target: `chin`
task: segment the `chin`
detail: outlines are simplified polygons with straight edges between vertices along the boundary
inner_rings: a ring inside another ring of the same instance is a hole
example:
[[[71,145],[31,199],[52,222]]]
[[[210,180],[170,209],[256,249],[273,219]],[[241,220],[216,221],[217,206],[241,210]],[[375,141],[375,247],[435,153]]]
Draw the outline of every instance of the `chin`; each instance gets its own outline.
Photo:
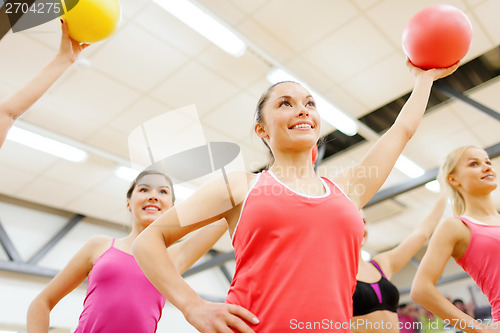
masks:
[[[150,216],[152,215],[146,216],[144,216],[142,220],[144,221],[144,223],[148,225],[152,223],[159,217],[160,217],[159,213],[158,215]]]

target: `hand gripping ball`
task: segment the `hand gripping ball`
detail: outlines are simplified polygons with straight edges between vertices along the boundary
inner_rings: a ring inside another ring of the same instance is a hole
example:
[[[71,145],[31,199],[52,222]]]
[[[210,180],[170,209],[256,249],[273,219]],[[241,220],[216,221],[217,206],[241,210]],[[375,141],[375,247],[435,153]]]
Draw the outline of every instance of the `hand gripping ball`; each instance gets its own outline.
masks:
[[[94,43],[107,38],[115,32],[121,19],[121,8],[118,0],[79,0],[76,5],[64,14],[62,18],[67,21],[69,35],[75,40],[82,43]],[[70,2],[76,0],[65,0],[66,9]]]
[[[406,26],[403,33],[402,42],[404,51],[408,57],[412,64],[423,69],[438,68],[444,68],[449,67],[464,57],[468,51],[472,40],[472,25],[465,13],[459,9],[453,6],[445,4],[435,4],[427,7],[416,13],[410,20]]]

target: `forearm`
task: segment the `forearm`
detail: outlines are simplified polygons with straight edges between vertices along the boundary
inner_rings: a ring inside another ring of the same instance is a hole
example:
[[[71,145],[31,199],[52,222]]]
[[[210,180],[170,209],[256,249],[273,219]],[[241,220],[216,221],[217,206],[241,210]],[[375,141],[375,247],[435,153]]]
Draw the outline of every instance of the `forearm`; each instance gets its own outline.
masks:
[[[146,276],[155,287],[175,306],[186,315],[189,306],[201,300],[201,298],[191,289],[178,272],[168,252],[162,236],[156,233],[156,230],[150,228],[143,231],[133,244],[133,254],[140,267]]]
[[[206,226],[195,232],[193,236],[169,247],[168,251],[178,272],[182,274],[188,269],[201,257],[208,252],[227,230],[227,223],[225,219],[223,219],[215,223]]]
[[[393,126],[394,128],[398,128],[406,132],[406,134],[411,138],[416,131],[425,111],[434,79],[428,72],[423,72],[415,78],[415,86],[409,98],[400,112]]]
[[[438,224],[441,219],[445,209],[447,200],[446,196],[441,194],[437,200],[431,211],[429,213],[415,228],[415,232],[422,234],[425,238],[427,240],[430,236]]]
[[[0,104],[0,111],[13,119],[15,119],[19,117],[41,97],[50,88],[72,63],[72,61],[66,57],[58,55],[41,70],[41,71],[19,90],[5,99]]]
[[[27,333],[46,333],[49,331],[50,323],[50,308],[47,303],[35,297],[28,310],[27,317]]]
[[[414,285],[412,286],[411,295],[412,299],[423,306],[446,322],[454,326],[459,329],[469,333],[483,332],[485,326],[480,323],[457,308],[447,299],[442,295],[432,283],[422,283],[418,281],[414,281]]]

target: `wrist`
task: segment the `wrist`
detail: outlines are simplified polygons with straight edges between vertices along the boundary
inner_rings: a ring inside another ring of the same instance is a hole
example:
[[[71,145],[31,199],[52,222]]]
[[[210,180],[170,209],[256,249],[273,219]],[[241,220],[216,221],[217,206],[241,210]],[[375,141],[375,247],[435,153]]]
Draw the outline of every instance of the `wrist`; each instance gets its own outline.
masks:
[[[433,74],[430,69],[425,71],[423,70],[417,75],[416,80],[419,81],[433,84],[432,83],[435,79]]]
[[[203,298],[202,300],[198,295],[193,295],[188,298],[182,301],[177,304],[177,308],[187,317],[192,310],[204,302]]]
[[[52,60],[52,64],[66,68],[72,65],[76,60],[76,58],[74,59],[71,57],[69,57],[66,55],[60,53],[55,56],[56,57]]]

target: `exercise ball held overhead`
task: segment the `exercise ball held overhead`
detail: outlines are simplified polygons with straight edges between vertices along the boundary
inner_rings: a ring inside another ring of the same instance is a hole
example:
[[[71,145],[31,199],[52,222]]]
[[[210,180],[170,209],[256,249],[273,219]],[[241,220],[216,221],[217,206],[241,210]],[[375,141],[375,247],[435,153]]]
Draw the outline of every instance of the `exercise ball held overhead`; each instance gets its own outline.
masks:
[[[106,39],[114,33],[118,27],[121,17],[121,7],[118,0],[79,0],[74,7],[65,12],[62,18],[68,22],[68,31],[70,36],[77,41],[83,43],[94,43]],[[65,0],[66,8],[70,2],[75,0]]]
[[[464,12],[453,6],[445,4],[437,4],[426,7],[415,14],[409,21],[404,30],[402,40],[403,48],[411,63],[418,67],[425,69],[436,68],[445,68],[454,64],[463,58],[467,53],[471,44],[472,38],[472,26],[470,21]]]

